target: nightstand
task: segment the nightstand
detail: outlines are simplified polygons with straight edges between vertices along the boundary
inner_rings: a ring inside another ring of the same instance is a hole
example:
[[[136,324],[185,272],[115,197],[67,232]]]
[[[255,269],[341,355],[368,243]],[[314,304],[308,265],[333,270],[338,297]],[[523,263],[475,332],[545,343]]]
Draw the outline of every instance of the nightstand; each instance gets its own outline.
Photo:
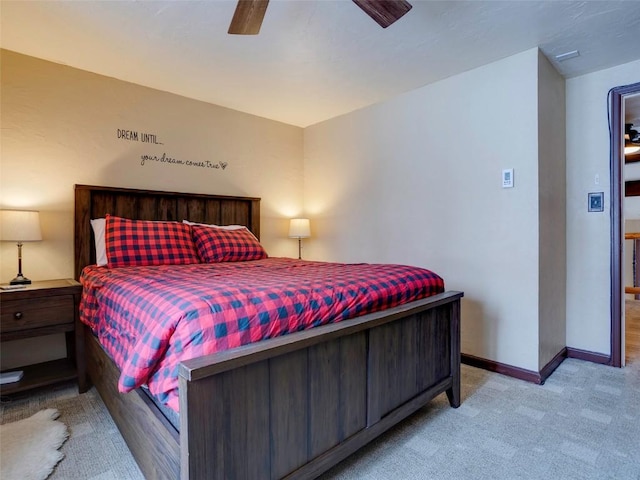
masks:
[[[82,288],[77,281],[69,279],[38,281],[17,290],[0,290],[0,341],[4,342],[65,332],[67,357],[65,358],[6,370],[8,371],[22,370],[24,374],[21,381],[0,385],[0,394],[6,395],[77,378],[75,359],[75,324],[78,319],[78,309]]]

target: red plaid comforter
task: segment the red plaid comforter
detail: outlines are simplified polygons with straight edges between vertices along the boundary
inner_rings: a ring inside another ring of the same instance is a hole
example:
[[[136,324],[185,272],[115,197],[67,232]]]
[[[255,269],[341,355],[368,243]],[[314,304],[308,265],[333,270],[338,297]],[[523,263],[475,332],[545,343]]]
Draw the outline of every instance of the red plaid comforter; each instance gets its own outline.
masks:
[[[92,328],[101,343],[120,369],[119,391],[126,392],[145,384],[161,402],[178,412],[178,365],[180,361],[205,355],[257,341],[385,309],[444,291],[444,282],[439,276],[425,269],[400,265],[344,264],[304,261],[281,258],[269,258],[263,260],[224,263],[113,268],[89,266],[82,272],[83,295],[80,308],[80,319]]]

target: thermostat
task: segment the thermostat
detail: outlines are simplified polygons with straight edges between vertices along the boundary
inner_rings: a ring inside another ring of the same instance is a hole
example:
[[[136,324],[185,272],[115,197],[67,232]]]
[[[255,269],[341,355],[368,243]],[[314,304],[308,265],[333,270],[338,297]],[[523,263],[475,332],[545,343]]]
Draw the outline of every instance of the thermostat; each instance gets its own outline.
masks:
[[[514,187],[514,183],[513,174],[514,173],[513,168],[509,169],[504,169],[502,172],[502,188],[512,188]]]

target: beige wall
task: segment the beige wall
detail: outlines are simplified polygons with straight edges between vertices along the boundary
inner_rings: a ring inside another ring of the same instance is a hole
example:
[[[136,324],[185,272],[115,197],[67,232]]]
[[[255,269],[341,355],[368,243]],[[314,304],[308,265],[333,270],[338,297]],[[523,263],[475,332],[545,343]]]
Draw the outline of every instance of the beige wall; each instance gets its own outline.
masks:
[[[302,182],[303,130],[299,128],[26,56],[1,50],[1,122],[0,207],[40,209],[44,241],[24,245],[24,274],[33,280],[73,277],[73,187],[76,183],[163,190],[257,196],[262,198],[262,242],[272,256],[294,256],[298,245],[287,237],[288,218],[300,214],[302,209]],[[163,152],[176,159],[228,164],[225,170],[151,162],[141,165],[141,155],[162,156]],[[7,282],[16,275],[17,253],[15,244],[2,242],[0,249],[1,260],[0,281]],[[139,132],[138,141],[118,139],[118,129]],[[141,132],[154,134],[163,145],[142,142]],[[3,360],[7,358],[4,352],[12,348],[3,343]]]
[[[607,94],[611,88],[640,81],[640,60],[627,64],[566,80],[567,151],[567,345],[574,348],[610,355],[610,219],[609,132],[607,120]],[[588,213],[587,208],[587,193],[603,191],[605,195],[604,213]],[[595,175],[599,175],[599,184],[595,185]]]
[[[2,50],[2,122],[0,178],[0,206],[41,209],[44,241],[25,246],[25,273],[34,279],[72,276],[72,222],[73,184],[84,183],[197,192],[257,195],[263,197],[263,242],[272,255],[295,255],[296,244],[286,238],[287,217],[303,214],[311,216],[314,236],[305,242],[307,258],[343,261],[372,261],[410,263],[434,269],[447,280],[447,288],[466,291],[463,306],[463,352],[536,371],[562,342],[561,253],[552,249],[562,234],[561,197],[561,173],[553,159],[562,160],[556,134],[560,128],[560,80],[534,49],[304,130]],[[566,81],[566,345],[609,355],[609,168],[606,99],[608,88],[640,80],[640,61]],[[224,171],[156,164],[140,165],[141,154],[166,152],[176,158],[229,163]],[[7,282],[16,272],[15,244],[1,244],[0,282]],[[156,134],[163,146],[117,139],[117,128]],[[589,191],[605,191],[605,214],[587,213],[586,200]],[[500,189],[500,170],[512,167],[515,171],[515,189]],[[27,358],[35,359],[36,348],[23,348]],[[601,185],[593,185],[597,173]]]
[[[314,222],[316,235],[309,241],[308,256],[323,260],[409,263],[430,268],[442,275],[449,290],[464,290],[462,340],[462,352],[538,372],[539,360],[539,281],[538,108],[538,50],[534,49],[408,93],[391,100],[305,129],[305,209]],[[506,168],[514,168],[515,189],[501,189],[501,171]],[[557,92],[557,77],[549,94]],[[545,211],[542,216],[558,217]]]
[[[538,368],[542,370],[566,345],[566,188],[565,83],[564,79],[540,51],[538,57],[538,151],[539,173],[539,300],[539,353]]]
[[[300,213],[302,202],[302,129],[197,101],[3,50],[2,58],[2,149],[0,206],[41,210],[44,241],[24,246],[24,270],[33,279],[68,277],[73,275],[72,255],[73,185],[77,183],[164,190],[258,196],[262,198],[263,242],[271,255],[294,255],[296,247],[286,236],[287,218]],[[141,155],[162,156],[163,152],[176,159],[228,163],[225,170],[151,162],[141,165]],[[15,245],[3,243],[0,281],[7,281],[15,275]],[[118,139],[118,129],[152,133],[162,145]]]

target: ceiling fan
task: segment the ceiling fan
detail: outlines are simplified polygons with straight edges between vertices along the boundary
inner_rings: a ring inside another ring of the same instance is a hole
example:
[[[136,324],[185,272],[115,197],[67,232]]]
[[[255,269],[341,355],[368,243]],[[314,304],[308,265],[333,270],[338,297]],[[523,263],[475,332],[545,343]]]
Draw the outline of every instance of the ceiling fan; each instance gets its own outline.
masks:
[[[633,124],[627,123],[625,126],[625,136],[624,134],[625,146],[624,151],[625,155],[629,155],[634,154],[640,152],[640,134],[637,130],[633,129]]]
[[[259,33],[269,0],[239,0],[228,31],[229,34],[250,35],[255,35]],[[404,0],[351,0],[382,27],[386,28],[395,22],[405,14],[412,8],[411,4]]]

